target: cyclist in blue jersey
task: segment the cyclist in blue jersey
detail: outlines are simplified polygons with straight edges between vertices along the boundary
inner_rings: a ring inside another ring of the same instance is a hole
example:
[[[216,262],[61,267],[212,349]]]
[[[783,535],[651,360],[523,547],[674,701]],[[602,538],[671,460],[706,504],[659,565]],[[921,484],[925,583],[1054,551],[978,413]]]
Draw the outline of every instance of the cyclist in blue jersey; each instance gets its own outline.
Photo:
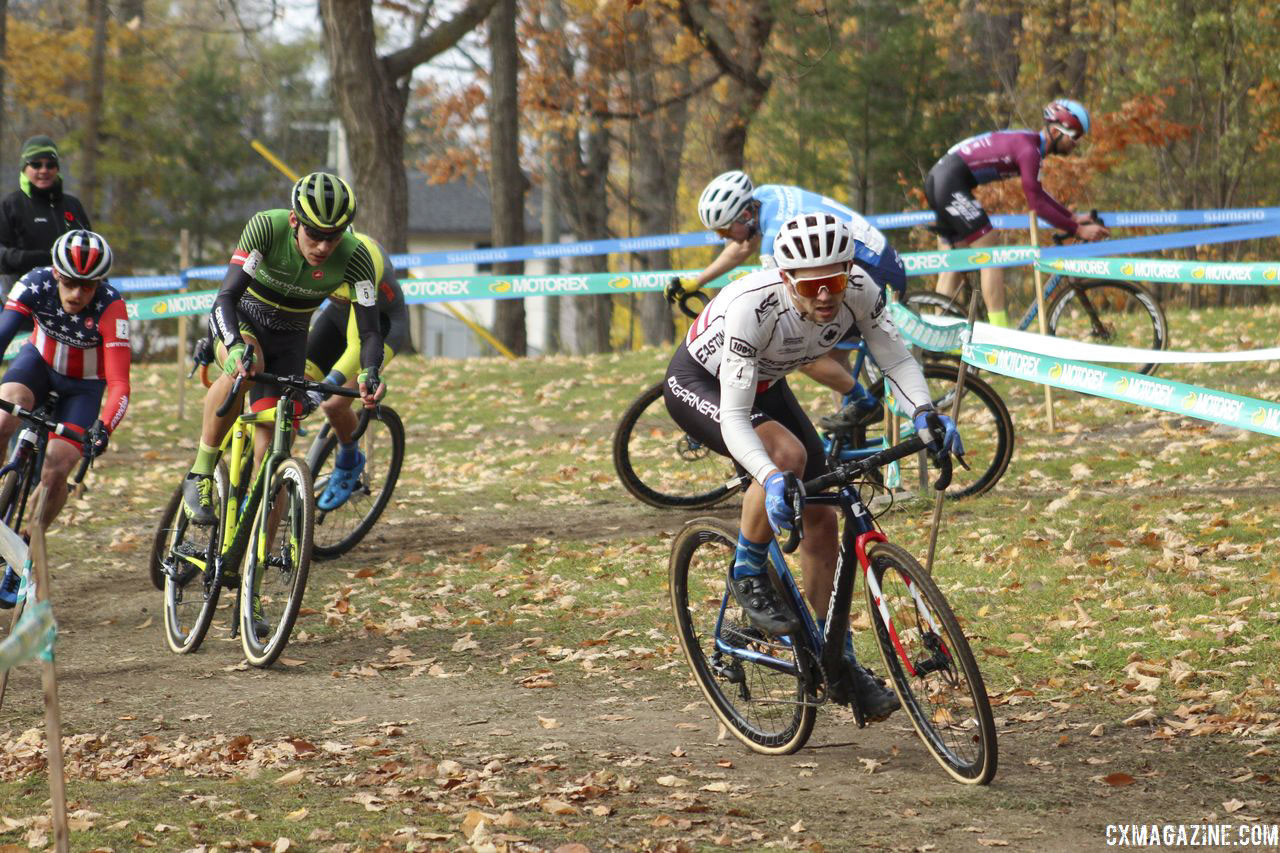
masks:
[[[978,185],[1019,175],[1023,190],[1032,211],[1050,224],[1087,242],[1107,238],[1110,231],[1085,214],[1075,215],[1045,191],[1039,178],[1044,157],[1053,154],[1069,155],[1090,129],[1090,116],[1085,107],[1075,100],[1059,99],[1048,104],[1043,111],[1044,131],[1008,130],[985,133],[957,143],[932,168],[925,180],[925,195],[937,218],[936,228],[942,248],[991,246],[999,243],[986,212],[971,192]],[[1008,327],[1003,268],[989,267],[980,270],[981,287],[990,324]],[[941,272],[936,290],[950,297],[959,287],[960,272]]]
[[[902,296],[907,288],[904,263],[883,234],[858,213],[831,198],[795,186],[767,184],[756,187],[743,171],[729,171],[717,176],[705,187],[697,207],[703,225],[728,241],[719,256],[697,276],[674,278],[665,291],[672,302],[683,293],[693,292],[745,262],[753,254],[759,251],[762,266],[775,267],[771,249],[781,225],[802,213],[829,213],[850,224],[855,241],[853,263],[865,271],[875,283]],[[835,416],[838,420],[856,422],[875,409],[877,403],[850,373],[845,350],[835,350],[832,354],[801,367],[803,373],[842,395],[843,410]]]

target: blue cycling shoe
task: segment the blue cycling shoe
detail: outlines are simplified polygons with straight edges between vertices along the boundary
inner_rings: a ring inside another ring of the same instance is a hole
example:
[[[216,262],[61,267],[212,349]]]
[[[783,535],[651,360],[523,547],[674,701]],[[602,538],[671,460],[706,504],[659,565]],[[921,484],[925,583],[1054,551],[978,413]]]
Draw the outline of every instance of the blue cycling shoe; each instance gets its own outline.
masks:
[[[318,509],[326,512],[335,510],[345,503],[359,484],[366,462],[364,454],[357,450],[357,459],[355,465],[350,468],[346,468],[335,466],[324,491],[316,503]]]
[[[20,577],[11,567],[6,566],[3,578],[0,582],[0,609],[11,609],[16,605],[17,597],[20,586]]]

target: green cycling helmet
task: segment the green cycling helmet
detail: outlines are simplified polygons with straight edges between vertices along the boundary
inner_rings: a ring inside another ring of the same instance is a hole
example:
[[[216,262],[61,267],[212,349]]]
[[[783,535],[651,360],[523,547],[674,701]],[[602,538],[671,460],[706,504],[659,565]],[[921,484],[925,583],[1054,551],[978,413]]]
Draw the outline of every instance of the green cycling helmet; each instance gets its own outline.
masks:
[[[355,196],[350,186],[338,176],[323,172],[313,172],[296,181],[291,194],[291,204],[292,210],[301,224],[322,231],[336,231],[345,228],[352,223],[356,210]]]

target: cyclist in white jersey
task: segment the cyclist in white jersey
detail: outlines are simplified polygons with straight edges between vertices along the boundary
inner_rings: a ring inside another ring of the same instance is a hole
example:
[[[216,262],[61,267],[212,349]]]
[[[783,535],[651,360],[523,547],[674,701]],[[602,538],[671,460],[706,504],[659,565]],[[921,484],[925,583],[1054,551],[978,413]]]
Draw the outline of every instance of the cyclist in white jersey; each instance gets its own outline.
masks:
[[[809,213],[784,223],[773,246],[778,268],[754,272],[722,289],[701,313],[670,362],[663,393],[672,418],[696,440],[739,463],[754,479],[744,498],[739,541],[729,583],[738,602],[756,628],[782,635],[796,628],[797,617],[780,601],[766,573],[767,548],[773,533],[792,526],[784,494],[787,473],[809,480],[827,470],[821,441],[787,384],[786,376],[823,357],[852,330],[862,334],[895,394],[927,441],[931,441],[925,420],[933,408],[924,378],[886,312],[884,291],[853,261],[855,239],[848,223],[829,213]],[[801,542],[800,558],[806,594],[816,613],[825,617],[832,589],[837,551],[838,520],[832,506],[807,506],[804,511],[806,538]],[[851,643],[846,638],[846,656],[851,667],[855,696],[868,719],[883,718],[898,707],[897,698],[854,660]],[[960,456],[964,450],[952,420],[939,414],[946,429],[943,448]]]
[[[697,276],[674,277],[667,287],[667,298],[674,302],[681,294],[695,291],[747,261],[757,251],[763,267],[774,266],[772,246],[781,225],[802,213],[828,212],[850,224],[855,242],[853,263],[863,269],[879,286],[893,289],[901,297],[907,288],[904,263],[882,233],[850,208],[830,198],[795,186],[767,184],[756,187],[745,173],[731,170],[715,177],[704,190],[697,206],[702,223],[728,241],[719,256]],[[849,372],[847,352],[836,350],[831,358],[814,361],[802,368],[806,375],[840,394],[843,407],[836,419],[855,423],[878,407],[876,402]]]

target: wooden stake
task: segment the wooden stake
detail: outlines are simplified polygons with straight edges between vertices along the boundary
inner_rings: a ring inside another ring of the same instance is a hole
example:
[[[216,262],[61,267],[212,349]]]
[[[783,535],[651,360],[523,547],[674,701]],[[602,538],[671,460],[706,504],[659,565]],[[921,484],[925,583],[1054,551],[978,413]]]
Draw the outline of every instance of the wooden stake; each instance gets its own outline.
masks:
[[[1038,266],[1033,262],[1033,275],[1036,294],[1038,323],[1040,335],[1048,335],[1047,319],[1046,315],[1042,274]],[[1047,383],[1044,387],[1045,405],[1048,431],[1052,433],[1055,429],[1052,389]],[[1038,222],[1036,214],[1032,212],[1029,217],[1031,241],[1033,246],[1039,248]]]
[[[942,509],[945,493],[939,490],[935,496],[925,568],[926,574],[931,576],[935,555],[937,538],[941,522]],[[967,376],[968,364],[961,359],[959,365],[955,389],[955,396],[950,414],[952,421],[959,425],[960,421],[961,402]],[[967,322],[971,330],[976,319],[980,295],[980,288],[971,288]],[[922,471],[928,467],[922,462]]]
[[[69,853],[69,831],[67,819],[65,774],[61,740],[61,722],[57,691],[56,667],[51,649],[49,654],[44,656],[42,678],[45,708],[48,770],[55,846],[56,853]],[[46,549],[44,520],[46,497],[43,486],[38,486],[33,494],[34,508],[29,528],[31,536],[30,553],[33,568],[35,601],[49,601],[50,583]]]

